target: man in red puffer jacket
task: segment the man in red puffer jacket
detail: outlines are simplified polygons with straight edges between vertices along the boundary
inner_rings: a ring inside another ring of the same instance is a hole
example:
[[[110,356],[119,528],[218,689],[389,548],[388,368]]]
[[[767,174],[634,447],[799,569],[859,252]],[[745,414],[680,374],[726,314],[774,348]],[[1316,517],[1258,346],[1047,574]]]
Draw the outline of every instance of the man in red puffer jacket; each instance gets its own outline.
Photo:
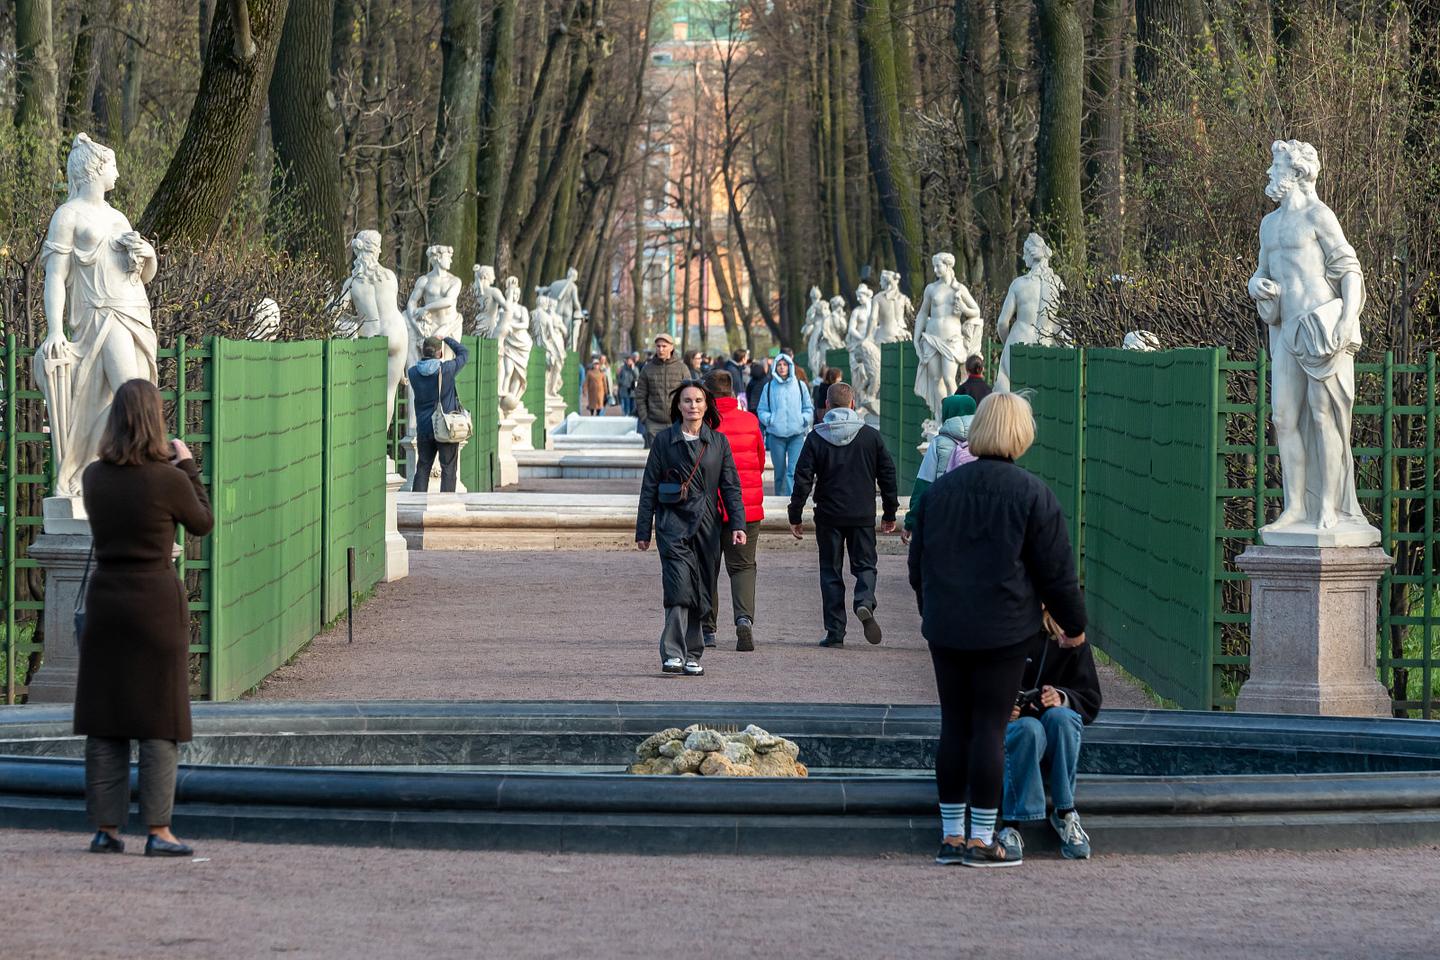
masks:
[[[754,650],[753,631],[756,578],[756,548],[763,511],[762,475],[766,456],[763,433],[756,415],[740,409],[734,391],[731,373],[716,369],[706,376],[705,383],[713,395],[720,418],[719,432],[728,439],[741,486],[746,528],[745,545],[724,544],[724,560],[730,583],[738,651]],[[706,647],[716,647],[718,568],[710,587],[710,612],[702,625],[703,640]],[[721,502],[722,517],[727,514]]]

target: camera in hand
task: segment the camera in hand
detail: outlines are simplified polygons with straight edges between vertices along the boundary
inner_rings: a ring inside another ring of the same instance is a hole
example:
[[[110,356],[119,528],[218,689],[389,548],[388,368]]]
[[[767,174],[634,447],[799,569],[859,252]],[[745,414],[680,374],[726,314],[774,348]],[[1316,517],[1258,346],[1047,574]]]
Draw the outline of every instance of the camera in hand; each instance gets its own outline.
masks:
[[[1016,707],[1022,709],[1029,705],[1034,706],[1038,706],[1041,694],[1041,689],[1037,687],[1027,690],[1020,690],[1017,694],[1015,704]]]

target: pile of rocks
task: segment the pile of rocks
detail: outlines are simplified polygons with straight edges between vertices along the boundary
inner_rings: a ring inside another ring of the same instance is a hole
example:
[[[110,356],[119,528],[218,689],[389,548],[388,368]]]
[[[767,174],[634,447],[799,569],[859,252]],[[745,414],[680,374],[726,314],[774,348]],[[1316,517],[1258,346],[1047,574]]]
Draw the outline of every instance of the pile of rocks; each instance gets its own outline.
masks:
[[[808,777],[807,766],[798,761],[799,747],[793,741],[774,735],[752,724],[736,734],[694,725],[684,729],[670,728],[650,736],[637,747],[638,762],[627,768],[630,773],[652,775],[673,775],[793,777]]]

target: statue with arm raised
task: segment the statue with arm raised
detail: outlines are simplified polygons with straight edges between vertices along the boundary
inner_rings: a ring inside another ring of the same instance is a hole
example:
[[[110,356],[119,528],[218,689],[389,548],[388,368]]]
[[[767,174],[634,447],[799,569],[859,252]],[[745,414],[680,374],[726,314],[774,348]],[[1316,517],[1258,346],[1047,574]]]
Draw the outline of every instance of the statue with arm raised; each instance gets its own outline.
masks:
[[[407,303],[406,312],[412,335],[407,368],[420,360],[420,344],[428,337],[459,339],[464,333],[463,316],[457,308],[458,301],[462,288],[461,279],[449,272],[453,259],[453,247],[432,244],[425,252],[431,269],[417,279]],[[447,345],[443,350],[440,359],[445,360],[454,356]]]

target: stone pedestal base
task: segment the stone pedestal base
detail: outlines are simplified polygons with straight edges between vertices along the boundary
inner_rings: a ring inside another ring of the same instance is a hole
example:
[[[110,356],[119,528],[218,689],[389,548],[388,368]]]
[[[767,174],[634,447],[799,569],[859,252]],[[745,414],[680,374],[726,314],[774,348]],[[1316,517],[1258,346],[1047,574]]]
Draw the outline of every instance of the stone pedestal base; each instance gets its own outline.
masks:
[[[514,438],[512,449],[518,451],[534,449],[533,438],[533,426],[537,418],[521,403],[511,415],[515,425],[513,434]]]
[[[547,395],[545,406],[546,449],[554,449],[554,440],[550,432],[566,421],[566,413],[564,400],[558,396]]]
[[[44,643],[42,664],[28,683],[28,703],[70,703],[74,701],[79,662],[78,641],[74,629],[74,611],[92,541],[87,520],[70,518],[60,527],[68,532],[51,533],[51,500],[63,498],[50,498],[45,501],[46,531],[37,537],[29,548],[28,556],[41,564],[45,571]],[[85,532],[69,532],[75,523],[83,524]]]
[[[408,576],[408,546],[398,527],[397,493],[405,484],[405,479],[394,471],[393,462],[387,462],[386,489],[385,567],[384,582],[391,582]]]
[[[513,441],[514,437],[515,421],[507,415],[499,421],[496,461],[498,474],[498,484],[502,487],[517,484],[519,480],[519,467],[514,452]]]
[[[1376,677],[1377,590],[1379,577],[1395,561],[1377,547],[1315,547],[1266,545],[1249,547],[1235,562],[1250,576],[1251,602],[1250,679],[1240,688],[1236,711],[1309,715],[1390,716],[1390,695]]]

